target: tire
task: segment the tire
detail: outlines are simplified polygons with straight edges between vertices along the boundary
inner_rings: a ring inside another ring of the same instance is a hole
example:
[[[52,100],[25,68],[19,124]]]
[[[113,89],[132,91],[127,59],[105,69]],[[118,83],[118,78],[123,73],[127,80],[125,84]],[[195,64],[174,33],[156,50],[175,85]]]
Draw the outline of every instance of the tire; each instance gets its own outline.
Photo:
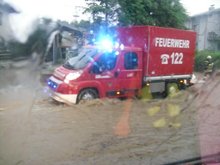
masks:
[[[179,82],[178,87],[178,89],[181,90],[185,90],[186,89],[186,85],[184,84],[180,84]]]
[[[90,100],[98,98],[98,94],[96,90],[92,89],[85,89],[81,91],[77,99],[77,103],[78,103],[82,100]]]
[[[162,92],[152,93],[152,98],[156,99],[160,99],[168,97],[167,96],[167,92],[166,91]]]

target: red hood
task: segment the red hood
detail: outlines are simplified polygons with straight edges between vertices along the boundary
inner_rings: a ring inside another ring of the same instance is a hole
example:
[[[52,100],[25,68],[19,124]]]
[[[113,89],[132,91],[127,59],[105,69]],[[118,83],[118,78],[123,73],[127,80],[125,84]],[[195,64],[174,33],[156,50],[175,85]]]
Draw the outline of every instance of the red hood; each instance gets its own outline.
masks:
[[[64,80],[67,74],[76,72],[78,70],[71,70],[64,68],[66,67],[61,66],[57,68],[56,68],[53,74],[53,76],[54,76],[59,79],[62,80]]]

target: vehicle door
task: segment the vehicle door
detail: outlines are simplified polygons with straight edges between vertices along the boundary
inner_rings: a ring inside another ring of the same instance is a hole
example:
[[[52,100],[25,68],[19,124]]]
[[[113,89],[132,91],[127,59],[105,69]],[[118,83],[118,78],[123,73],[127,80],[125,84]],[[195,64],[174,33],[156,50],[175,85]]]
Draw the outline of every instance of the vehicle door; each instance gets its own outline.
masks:
[[[102,96],[115,97],[117,94],[117,92],[119,89],[120,88],[118,78],[117,80],[117,76],[115,76],[115,72],[117,71],[118,59],[119,59],[118,56],[117,52],[113,51],[111,52],[106,52],[100,55],[96,61],[93,64],[91,68],[91,74],[93,81],[94,79],[96,83],[100,85],[98,86],[101,87],[100,94]]]
[[[124,91],[125,96],[132,96],[137,93],[140,88],[141,88],[142,82],[142,60],[142,52],[140,51],[123,51],[122,54],[122,58],[120,64],[120,71],[118,71],[118,79],[120,79],[120,87],[122,91],[123,93]]]

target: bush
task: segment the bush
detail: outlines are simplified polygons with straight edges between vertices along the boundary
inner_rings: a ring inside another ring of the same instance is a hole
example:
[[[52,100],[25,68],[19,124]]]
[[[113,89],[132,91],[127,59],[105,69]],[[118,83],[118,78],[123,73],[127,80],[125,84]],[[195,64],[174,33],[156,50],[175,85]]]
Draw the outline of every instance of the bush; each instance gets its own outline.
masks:
[[[200,72],[204,71],[204,61],[205,61],[207,56],[209,55],[212,56],[212,59],[214,63],[215,69],[220,69],[220,51],[216,51],[216,52],[206,50],[204,51],[200,51],[196,52],[195,62],[194,69],[196,71]]]

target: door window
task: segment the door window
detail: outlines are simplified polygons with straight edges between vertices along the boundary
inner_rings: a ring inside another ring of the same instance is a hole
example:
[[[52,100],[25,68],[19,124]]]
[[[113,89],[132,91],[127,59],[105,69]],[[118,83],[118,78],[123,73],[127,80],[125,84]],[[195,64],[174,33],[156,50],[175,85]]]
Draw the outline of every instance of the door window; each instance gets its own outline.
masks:
[[[137,69],[138,65],[138,58],[136,53],[132,52],[127,52],[124,57],[125,58],[124,61],[124,65],[125,69],[129,70],[136,69]]]
[[[117,56],[115,52],[110,52],[112,53],[105,53],[102,55],[101,56],[98,60],[98,61],[94,63],[93,69],[93,73],[99,74],[106,71],[110,71],[114,69],[116,64],[117,58]]]

